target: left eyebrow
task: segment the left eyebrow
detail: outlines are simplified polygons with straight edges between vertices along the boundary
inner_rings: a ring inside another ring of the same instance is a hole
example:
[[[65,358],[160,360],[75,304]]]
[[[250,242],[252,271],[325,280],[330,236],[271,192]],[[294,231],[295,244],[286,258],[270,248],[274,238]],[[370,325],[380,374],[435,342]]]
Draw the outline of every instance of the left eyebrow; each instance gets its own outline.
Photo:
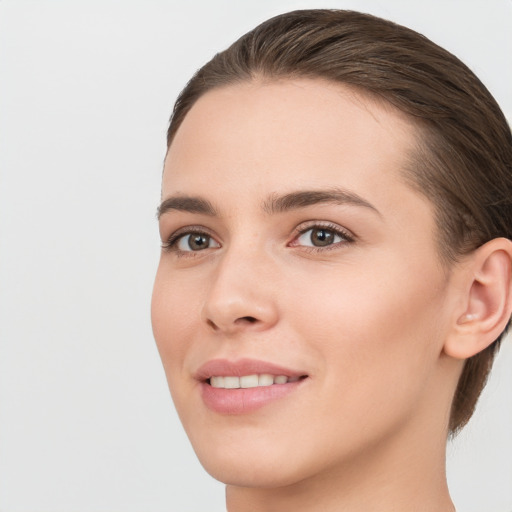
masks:
[[[174,210],[182,211],[192,213],[202,214],[210,216],[215,216],[217,213],[213,205],[208,201],[200,197],[182,196],[173,196],[164,200],[157,209],[157,218],[159,219],[164,214],[169,211]]]
[[[372,210],[382,217],[377,208],[354,192],[345,189],[337,188],[323,190],[316,190],[296,191],[280,196],[272,196],[263,203],[263,208],[266,213],[272,214],[285,212],[291,210],[305,208],[309,206],[321,204],[349,205],[367,208]]]

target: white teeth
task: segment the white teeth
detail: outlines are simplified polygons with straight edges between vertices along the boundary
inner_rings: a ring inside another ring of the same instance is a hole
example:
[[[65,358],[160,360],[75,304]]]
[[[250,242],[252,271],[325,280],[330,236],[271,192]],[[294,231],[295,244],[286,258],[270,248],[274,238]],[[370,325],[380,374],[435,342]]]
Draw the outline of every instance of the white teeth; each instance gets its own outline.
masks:
[[[235,376],[225,376],[224,379],[224,387],[227,389],[233,389],[240,388],[240,378]]]
[[[274,384],[274,376],[269,374],[260,374],[259,377],[258,382],[259,386],[269,386],[273,384]]]
[[[244,376],[240,377],[240,387],[243,388],[250,388],[257,387],[259,382],[259,379],[257,374],[253,375]]]
[[[284,375],[279,375],[275,376],[271,374],[253,374],[239,377],[237,376],[212,376],[209,381],[211,386],[215,388],[233,389],[242,388],[249,388],[270,386],[274,384],[285,384],[289,382],[295,382],[299,380],[299,377],[288,377]]]
[[[211,377],[210,382],[211,386],[217,388],[224,388],[224,377],[222,376],[214,376],[216,377]]]

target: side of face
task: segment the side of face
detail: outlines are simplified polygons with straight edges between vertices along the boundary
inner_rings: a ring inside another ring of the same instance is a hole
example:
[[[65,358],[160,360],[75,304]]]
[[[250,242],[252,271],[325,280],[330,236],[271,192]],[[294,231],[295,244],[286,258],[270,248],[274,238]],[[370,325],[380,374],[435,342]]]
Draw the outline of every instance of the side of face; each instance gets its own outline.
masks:
[[[211,91],[198,100],[177,132],[166,159],[162,190],[164,208],[159,218],[163,246],[151,307],[154,333],[176,408],[199,459],[213,476],[233,485],[266,486],[287,485],[344,466],[369,454],[397,450],[415,450],[418,436],[430,431],[443,433],[456,380],[443,363],[442,352],[454,300],[450,275],[441,265],[435,242],[435,224],[432,205],[403,182],[400,175],[414,142],[415,128],[399,114],[338,85],[307,79],[267,83],[245,83]],[[249,406],[259,395],[226,390],[212,402],[208,400],[213,373],[249,373],[272,364],[301,379],[287,391],[276,395],[256,407]]]

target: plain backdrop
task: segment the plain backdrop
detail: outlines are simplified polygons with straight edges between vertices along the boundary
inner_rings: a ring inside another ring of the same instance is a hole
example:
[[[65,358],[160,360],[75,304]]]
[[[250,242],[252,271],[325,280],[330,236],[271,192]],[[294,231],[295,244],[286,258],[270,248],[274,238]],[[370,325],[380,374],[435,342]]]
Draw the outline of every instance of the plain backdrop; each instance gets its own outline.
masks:
[[[408,25],[455,53],[478,74],[512,120],[512,0],[369,1],[262,0],[114,1],[0,0],[0,512],[103,512],[224,511],[223,486],[209,477],[198,464],[174,412],[152,335],[149,315],[151,288],[160,250],[155,213],[158,202],[167,123],[175,97],[194,71],[215,53],[267,17],[295,8],[334,7],[362,10]],[[510,338],[504,344],[490,382],[472,422],[449,449],[449,482],[459,512],[512,512],[512,350]]]

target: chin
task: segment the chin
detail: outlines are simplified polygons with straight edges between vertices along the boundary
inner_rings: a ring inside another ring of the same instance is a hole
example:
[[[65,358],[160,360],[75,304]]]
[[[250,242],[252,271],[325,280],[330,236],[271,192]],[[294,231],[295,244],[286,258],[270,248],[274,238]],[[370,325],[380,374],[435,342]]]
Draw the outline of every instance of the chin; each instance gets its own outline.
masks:
[[[213,459],[210,457],[199,459],[205,470],[215,479],[225,484],[238,487],[257,488],[271,488],[286,487],[304,479],[308,475],[301,475],[299,471],[289,466],[284,468],[277,464],[273,463],[271,457],[266,461],[259,460],[255,461],[249,458],[243,461],[239,460],[234,461],[229,458],[211,460]]]
[[[302,456],[280,436],[275,437],[269,432],[249,432],[243,429],[233,431],[224,435],[214,435],[204,436],[204,432],[188,433],[197,457],[204,468],[213,478],[228,485],[247,487],[272,488],[290,485],[308,476],[305,467],[311,466],[300,462],[311,458]]]
[[[353,456],[352,450],[342,442],[335,456],[331,445],[324,446],[308,442],[307,438],[300,435],[300,429],[294,433],[292,429],[287,429],[264,431],[250,430],[241,428],[217,435],[213,434],[206,437],[196,430],[197,438],[189,431],[189,436],[198,459],[206,471],[215,479],[227,485],[239,487],[269,489],[287,487],[309,479]]]

